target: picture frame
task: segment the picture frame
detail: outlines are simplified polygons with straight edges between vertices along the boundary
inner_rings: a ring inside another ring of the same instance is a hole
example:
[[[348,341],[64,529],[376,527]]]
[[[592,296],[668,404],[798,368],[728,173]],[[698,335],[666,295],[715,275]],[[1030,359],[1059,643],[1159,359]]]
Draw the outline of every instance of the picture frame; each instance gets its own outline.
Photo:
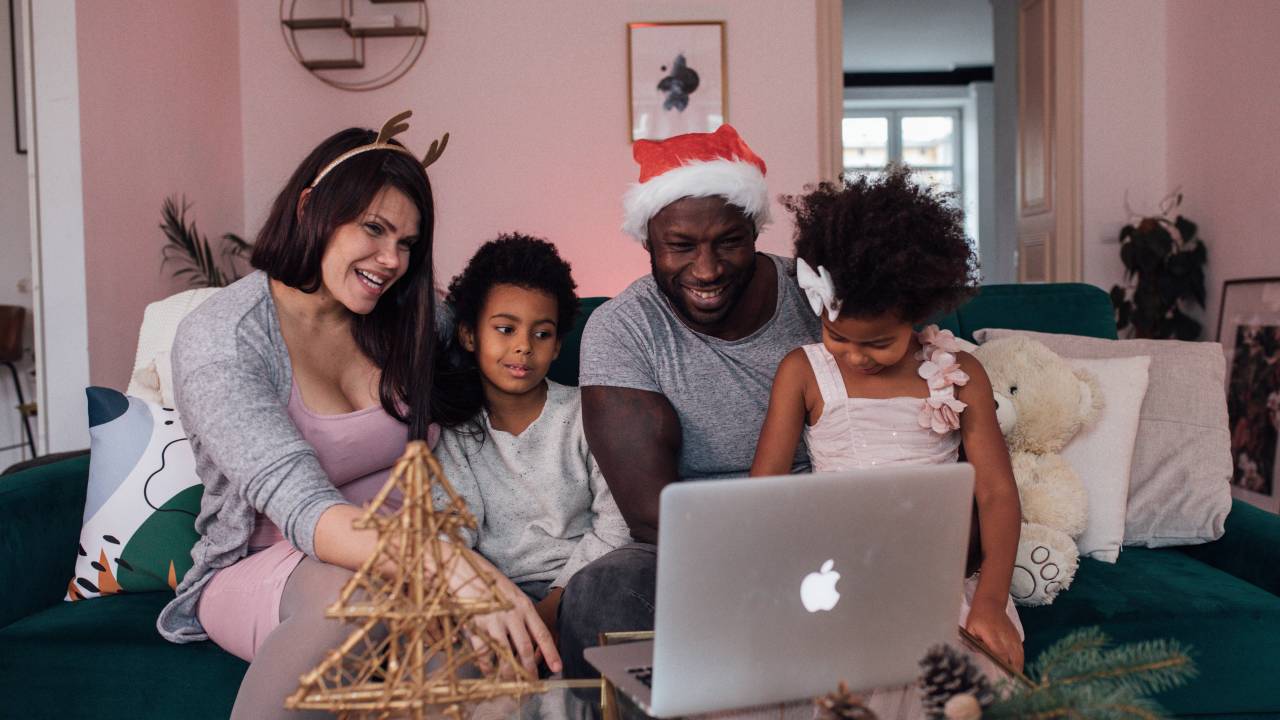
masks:
[[[13,101],[15,149],[18,154],[27,155],[26,101],[25,84],[26,73],[25,64],[26,57],[25,48],[25,36],[21,29],[25,26],[23,15],[24,7],[22,0],[8,0],[9,35],[11,58],[11,82]]]
[[[689,132],[712,132],[728,120],[727,59],[724,21],[682,21],[678,22],[634,22],[628,24],[628,117],[630,142],[641,139],[658,140]]]
[[[1260,277],[1228,280],[1224,282],[1219,309],[1217,339],[1223,346],[1227,372],[1227,399],[1233,468],[1231,483],[1232,496],[1274,513],[1280,512],[1280,479],[1276,470],[1280,467],[1280,420],[1280,277]]]

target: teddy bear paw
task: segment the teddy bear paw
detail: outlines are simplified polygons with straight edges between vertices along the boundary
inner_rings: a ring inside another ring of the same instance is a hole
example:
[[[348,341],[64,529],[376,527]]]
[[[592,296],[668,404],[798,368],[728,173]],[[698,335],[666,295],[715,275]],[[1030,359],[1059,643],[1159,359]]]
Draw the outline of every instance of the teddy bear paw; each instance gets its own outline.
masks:
[[[1044,526],[1029,524],[1024,526],[1015,561],[1010,592],[1017,604],[1031,606],[1050,604],[1061,591],[1069,587],[1074,577],[1078,563],[1078,554],[1074,542],[1064,533]]]

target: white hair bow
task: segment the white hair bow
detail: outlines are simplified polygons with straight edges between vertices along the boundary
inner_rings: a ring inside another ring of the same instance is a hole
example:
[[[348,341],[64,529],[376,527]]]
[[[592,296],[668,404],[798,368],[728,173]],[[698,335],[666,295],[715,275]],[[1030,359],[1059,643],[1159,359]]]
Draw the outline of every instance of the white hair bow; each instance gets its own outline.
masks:
[[[835,296],[834,284],[830,274],[825,267],[819,265],[816,272],[803,258],[797,258],[797,278],[799,286],[805,293],[815,314],[821,314],[823,307],[827,310],[828,320],[835,321],[840,312],[841,302]]]

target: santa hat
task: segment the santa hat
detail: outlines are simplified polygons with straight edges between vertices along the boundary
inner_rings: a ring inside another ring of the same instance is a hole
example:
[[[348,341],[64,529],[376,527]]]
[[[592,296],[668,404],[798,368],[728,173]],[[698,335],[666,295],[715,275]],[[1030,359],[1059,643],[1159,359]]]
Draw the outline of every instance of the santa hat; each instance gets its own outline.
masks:
[[[639,140],[634,143],[633,156],[640,166],[639,182],[631,187],[624,196],[624,216],[623,231],[642,242],[647,241],[647,222],[665,207],[682,198],[718,196],[743,210],[754,223],[757,233],[770,222],[768,190],[765,182],[766,164],[747,145],[732,126],[725,124],[712,133],[693,133],[676,136],[660,141]]]

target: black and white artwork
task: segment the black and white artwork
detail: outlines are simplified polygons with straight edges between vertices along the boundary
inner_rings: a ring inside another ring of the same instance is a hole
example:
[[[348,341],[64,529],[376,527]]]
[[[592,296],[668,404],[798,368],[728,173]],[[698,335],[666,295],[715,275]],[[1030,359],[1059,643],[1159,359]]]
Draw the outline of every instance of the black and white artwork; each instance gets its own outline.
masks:
[[[629,81],[631,140],[646,139],[658,140],[690,132],[712,132],[726,121],[726,103],[724,25],[721,21],[692,23],[629,23]]]

